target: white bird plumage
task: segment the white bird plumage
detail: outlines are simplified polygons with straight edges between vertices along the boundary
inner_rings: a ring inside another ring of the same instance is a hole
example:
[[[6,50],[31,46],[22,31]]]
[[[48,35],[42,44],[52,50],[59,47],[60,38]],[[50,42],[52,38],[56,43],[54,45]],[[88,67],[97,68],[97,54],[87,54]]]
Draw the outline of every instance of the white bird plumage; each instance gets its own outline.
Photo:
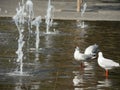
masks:
[[[74,52],[74,56],[75,60],[79,61],[83,61],[87,60],[92,59],[92,55],[88,55],[83,53],[80,53],[79,48],[80,47],[76,47]]]
[[[84,54],[89,54],[95,56],[97,55],[95,54],[97,54],[99,50],[99,46],[96,44],[92,45],[90,45],[90,46],[86,48]]]
[[[119,63],[115,62],[114,61],[110,59],[104,58],[102,52],[99,52],[98,55],[98,62],[99,66],[100,66],[106,70],[111,69],[114,67],[119,67],[120,66]]]
[[[105,69],[106,71],[106,77],[108,77],[108,70],[113,68],[116,67],[120,67],[120,64],[116,62],[114,62],[114,61],[110,59],[104,58],[102,52],[99,52],[98,55],[98,62],[99,66]]]

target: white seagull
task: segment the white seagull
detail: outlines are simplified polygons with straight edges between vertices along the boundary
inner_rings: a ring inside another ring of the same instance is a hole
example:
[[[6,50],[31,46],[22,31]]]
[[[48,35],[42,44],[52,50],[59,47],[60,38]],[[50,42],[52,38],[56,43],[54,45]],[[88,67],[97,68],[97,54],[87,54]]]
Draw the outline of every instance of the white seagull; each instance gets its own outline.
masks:
[[[99,50],[99,46],[96,44],[92,45],[90,45],[90,46],[86,48],[84,54],[89,54],[93,56],[96,56]]]
[[[76,47],[74,52],[74,56],[75,60],[80,61],[85,61],[91,59],[92,59],[92,55],[84,54],[85,53],[80,53],[79,47]]]
[[[98,62],[99,66],[105,69],[106,71],[106,77],[108,77],[108,70],[113,68],[114,67],[120,67],[119,63],[115,62],[114,61],[110,59],[104,58],[102,52],[99,52],[98,55]]]

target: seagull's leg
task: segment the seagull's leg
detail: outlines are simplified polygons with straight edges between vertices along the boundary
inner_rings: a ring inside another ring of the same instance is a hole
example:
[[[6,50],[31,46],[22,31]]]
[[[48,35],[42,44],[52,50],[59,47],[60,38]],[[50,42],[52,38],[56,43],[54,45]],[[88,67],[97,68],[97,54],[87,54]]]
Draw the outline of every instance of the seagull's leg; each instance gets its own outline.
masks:
[[[108,78],[108,70],[106,70],[106,78]]]
[[[83,70],[85,67],[84,63],[82,62],[81,61],[80,66]]]
[[[80,66],[82,69],[83,67],[83,63],[81,61]]]

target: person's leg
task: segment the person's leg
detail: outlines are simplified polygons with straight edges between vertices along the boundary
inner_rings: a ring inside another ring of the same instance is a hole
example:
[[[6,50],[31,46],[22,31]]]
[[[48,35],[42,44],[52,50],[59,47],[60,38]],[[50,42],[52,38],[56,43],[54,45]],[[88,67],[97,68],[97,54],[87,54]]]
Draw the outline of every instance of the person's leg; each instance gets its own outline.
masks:
[[[80,12],[80,8],[82,3],[82,0],[77,0],[77,12]]]

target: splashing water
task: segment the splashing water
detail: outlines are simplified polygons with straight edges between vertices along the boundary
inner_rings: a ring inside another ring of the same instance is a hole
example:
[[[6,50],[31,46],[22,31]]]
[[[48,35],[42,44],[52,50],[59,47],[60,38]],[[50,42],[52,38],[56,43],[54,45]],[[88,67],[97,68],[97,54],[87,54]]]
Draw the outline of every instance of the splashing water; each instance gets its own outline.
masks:
[[[40,38],[40,33],[39,29],[41,21],[41,16],[37,16],[39,17],[36,17],[34,21],[32,21],[32,25],[36,26],[36,33],[35,31],[36,35],[36,50],[38,53],[39,49],[39,46],[40,40],[39,36]]]
[[[51,0],[48,1],[47,16],[46,14],[45,18],[46,28],[46,33],[49,34],[50,33],[49,28],[52,26],[53,20],[54,13],[53,15],[54,11],[54,8],[51,4]]]
[[[84,28],[88,26],[86,25],[85,25],[84,21],[82,21],[78,20],[77,23],[77,27],[79,27]],[[86,2],[85,4],[84,2],[83,8],[81,10],[81,16],[82,18],[86,10],[87,6]]]
[[[29,46],[29,44],[32,32],[31,27],[32,29],[32,25],[31,24],[34,17],[33,4],[32,0],[27,0],[25,4],[25,8],[27,17],[28,28],[29,34],[28,32],[27,45],[27,49],[29,53],[30,44]],[[29,58],[29,54],[28,52],[28,56]]]
[[[33,4],[32,0],[27,0],[26,3],[26,12],[29,19],[30,22],[34,17]]]
[[[87,7],[87,5],[88,4],[84,3],[83,8],[81,10],[81,15],[82,17],[85,12]]]
[[[17,12],[16,15],[13,16],[13,19],[18,29],[19,35],[18,44],[18,48],[16,52],[17,56],[18,56],[17,61],[18,62],[20,66],[19,65],[20,69],[19,67],[20,70],[17,70],[20,75],[23,75],[23,56],[24,56],[23,52],[23,48],[25,41],[23,40],[24,38],[24,34],[23,36],[24,29],[25,17],[25,13],[24,8],[25,10],[24,4],[21,5],[19,2],[19,8],[16,9]]]
[[[80,11],[82,11],[81,14],[82,17],[85,12],[87,7],[87,6],[86,2],[85,4],[84,2],[83,9]],[[84,21],[81,21],[81,28],[84,28],[88,26],[84,24]]]
[[[16,8],[16,12],[17,12],[13,17],[13,19],[17,27],[19,34],[18,44],[18,48],[16,52],[17,56],[18,56],[16,61],[17,61],[19,65],[19,69],[18,66],[14,74],[12,75],[16,74],[14,75],[22,75],[26,73],[23,73],[23,59],[24,55],[23,48],[25,43],[24,38],[24,34],[23,36],[24,31],[25,23],[27,20],[29,33],[27,44],[28,44],[28,49],[29,47],[29,42],[30,36],[32,25],[31,25],[33,17],[34,19],[33,5],[32,0],[27,0],[25,4],[24,5],[24,0],[22,0],[21,3],[19,1],[19,6],[20,7]],[[36,51],[39,47],[39,25],[41,21],[41,17],[38,17],[33,21],[35,26],[36,26],[36,35],[37,33],[36,38]]]
[[[28,26],[29,34],[32,33],[31,28],[31,24],[32,20],[34,17],[33,4],[32,0],[27,0],[25,5],[26,9],[26,13],[28,18]]]

